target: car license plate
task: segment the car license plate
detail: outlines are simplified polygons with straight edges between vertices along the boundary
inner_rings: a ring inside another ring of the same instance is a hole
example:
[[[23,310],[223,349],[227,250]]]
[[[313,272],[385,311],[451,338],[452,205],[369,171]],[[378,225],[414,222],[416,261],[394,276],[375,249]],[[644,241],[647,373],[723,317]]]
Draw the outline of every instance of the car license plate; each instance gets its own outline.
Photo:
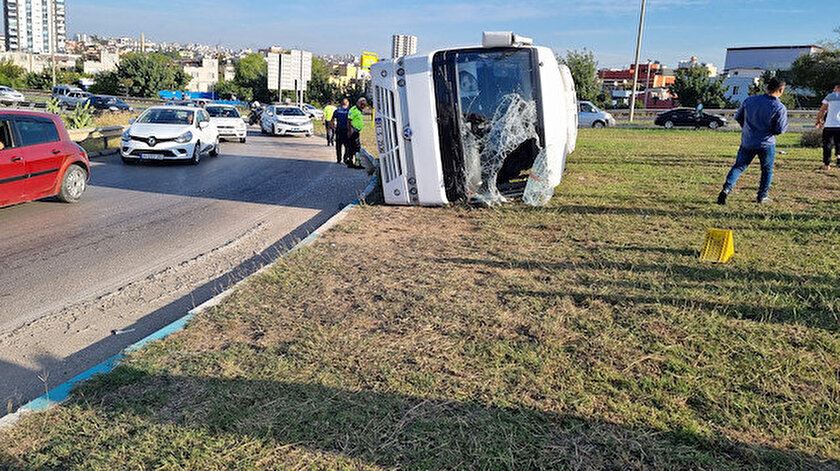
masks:
[[[163,160],[164,156],[161,154],[141,154],[141,159],[148,160]]]

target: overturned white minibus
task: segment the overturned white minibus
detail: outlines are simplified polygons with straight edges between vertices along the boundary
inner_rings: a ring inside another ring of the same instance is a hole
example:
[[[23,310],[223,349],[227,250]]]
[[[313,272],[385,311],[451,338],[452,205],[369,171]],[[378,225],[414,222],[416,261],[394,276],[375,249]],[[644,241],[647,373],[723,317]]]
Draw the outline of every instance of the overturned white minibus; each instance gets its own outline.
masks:
[[[533,46],[531,40],[508,32],[484,33],[482,46],[441,50],[427,55],[415,55],[377,63],[371,68],[376,130],[385,203],[400,205],[441,205],[461,201],[492,205],[502,203],[513,197],[522,197],[526,203],[537,206],[547,204],[561,180],[567,156],[574,150],[577,134],[578,108],[573,81],[567,67],[559,65],[551,48]]]

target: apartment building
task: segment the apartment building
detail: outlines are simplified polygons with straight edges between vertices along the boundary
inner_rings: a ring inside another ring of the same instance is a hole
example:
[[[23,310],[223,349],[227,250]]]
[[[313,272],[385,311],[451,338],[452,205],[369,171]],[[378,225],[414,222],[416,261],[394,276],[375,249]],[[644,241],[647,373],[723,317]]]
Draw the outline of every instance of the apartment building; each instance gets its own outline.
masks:
[[[200,61],[185,61],[183,68],[184,72],[192,78],[187,86],[187,90],[193,92],[200,92],[204,93],[213,91],[214,87],[219,81],[220,72],[218,59],[205,57]]]
[[[65,52],[66,46],[66,9],[65,0],[4,0],[4,20],[6,36],[6,50],[12,52],[27,52],[38,53]]]
[[[404,56],[416,54],[417,50],[417,37],[410,35],[399,35],[392,35],[392,58],[396,59]]]

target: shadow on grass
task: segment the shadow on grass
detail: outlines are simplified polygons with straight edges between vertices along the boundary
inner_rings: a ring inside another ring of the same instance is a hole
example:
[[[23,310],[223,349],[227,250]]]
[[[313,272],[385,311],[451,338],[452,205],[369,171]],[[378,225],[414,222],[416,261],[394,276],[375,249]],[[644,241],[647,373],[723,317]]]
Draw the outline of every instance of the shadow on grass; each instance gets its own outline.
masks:
[[[659,296],[647,296],[629,295],[616,290],[616,294],[606,295],[584,292],[588,286],[565,286],[561,289],[544,291],[530,290],[509,290],[502,294],[508,296],[557,297],[572,296],[578,302],[588,299],[599,299],[611,305],[644,304],[663,304],[682,308],[692,307],[737,318],[768,322],[796,324],[833,331],[840,331],[840,321],[836,315],[821,307],[821,303],[840,299],[840,278],[797,275],[768,271],[740,270],[718,265],[685,265],[673,264],[665,265],[608,261],[604,260],[578,263],[568,262],[545,262],[529,260],[492,260],[457,258],[439,259],[438,262],[472,266],[482,266],[499,269],[541,270],[546,272],[563,271],[619,272],[613,276],[616,286],[625,280],[636,278],[639,273],[659,274],[661,278],[669,283],[714,284],[724,280],[738,283],[742,288],[733,288],[733,298],[738,300],[738,289],[754,290],[755,283],[779,283],[773,286],[773,297],[784,295],[801,303],[801,308],[783,308],[758,304],[717,302],[700,300],[694,297],[682,297],[674,296],[666,290]],[[612,284],[609,279],[600,279],[597,284],[606,285]],[[681,255],[697,255],[692,250]],[[679,253],[680,249],[666,249]],[[644,247],[630,247],[634,250]]]
[[[16,469],[57,456],[65,457],[60,466],[77,467],[93,462],[110,462],[117,468],[128,455],[150,468],[178,463],[172,456],[184,456],[183,446],[189,444],[188,454],[193,464],[211,463],[216,467],[225,467],[224,458],[237,460],[236,449],[219,451],[217,440],[245,448],[250,457],[270,455],[277,448],[305,450],[304,461],[328,459],[327,468],[337,466],[333,459],[349,458],[365,464],[410,469],[524,469],[553,468],[586,469],[835,469],[840,463],[798,452],[739,442],[671,425],[665,431],[519,407],[495,407],[480,403],[431,399],[363,390],[352,391],[320,385],[270,381],[150,375],[138,369],[123,365],[111,374],[96,378],[79,390],[67,413],[47,421],[42,418],[23,423],[33,428],[41,425],[49,439],[39,441],[40,447],[21,456],[0,455],[0,467]],[[97,436],[98,448],[66,434],[77,427]],[[271,467],[289,466],[280,459],[272,462]]]

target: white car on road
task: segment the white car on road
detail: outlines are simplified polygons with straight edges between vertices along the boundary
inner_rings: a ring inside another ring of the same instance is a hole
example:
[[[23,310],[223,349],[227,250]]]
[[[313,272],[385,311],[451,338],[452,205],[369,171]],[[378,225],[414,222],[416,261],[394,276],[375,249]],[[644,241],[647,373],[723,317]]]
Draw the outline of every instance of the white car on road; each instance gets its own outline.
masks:
[[[324,121],[324,111],[310,104],[301,105],[302,110],[314,120],[320,121]]]
[[[23,94],[16,90],[10,87],[4,86],[0,86],[0,103],[14,104],[23,102],[27,101]]]
[[[122,136],[121,153],[123,162],[130,164],[144,160],[188,160],[197,165],[203,154],[208,153],[211,157],[219,154],[219,133],[211,123],[209,114],[203,108],[172,106],[157,106],[148,109],[135,120]]]
[[[277,105],[273,105],[266,108],[261,117],[260,126],[263,133],[274,135],[284,135],[303,134],[309,137],[314,133],[312,119],[300,108],[296,106]]]
[[[210,116],[210,121],[216,128],[221,139],[237,139],[242,143],[246,143],[247,131],[247,126],[239,112],[235,106],[229,105],[209,104],[204,108]]]

